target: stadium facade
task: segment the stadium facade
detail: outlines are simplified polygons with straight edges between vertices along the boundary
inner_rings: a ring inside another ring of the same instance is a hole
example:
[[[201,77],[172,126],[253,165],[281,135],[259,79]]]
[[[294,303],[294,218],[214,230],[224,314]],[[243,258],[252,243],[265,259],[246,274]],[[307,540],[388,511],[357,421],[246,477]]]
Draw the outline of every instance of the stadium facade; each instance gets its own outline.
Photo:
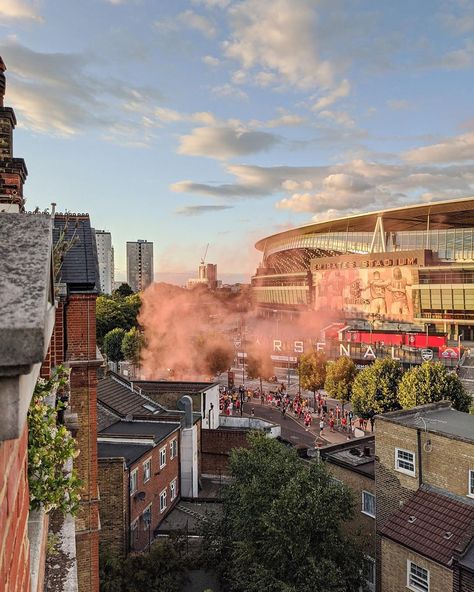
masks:
[[[367,333],[380,344],[435,347],[441,357],[441,350],[463,341],[474,341],[474,197],[447,201],[426,203],[314,223],[271,235],[258,241],[255,246],[263,253],[262,261],[252,279],[254,297],[260,314],[268,318],[293,319],[297,316],[311,315],[331,320],[330,326],[336,327],[340,341],[368,342]]]

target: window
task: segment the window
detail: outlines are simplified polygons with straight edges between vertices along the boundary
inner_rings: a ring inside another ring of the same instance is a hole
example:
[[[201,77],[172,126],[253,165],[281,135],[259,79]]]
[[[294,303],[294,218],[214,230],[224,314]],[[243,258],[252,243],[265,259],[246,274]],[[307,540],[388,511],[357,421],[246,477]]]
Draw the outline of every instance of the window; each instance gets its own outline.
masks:
[[[172,440],[170,444],[170,459],[171,459],[175,458],[178,454],[178,443],[177,438],[176,438]]]
[[[362,491],[362,513],[363,513],[371,517],[375,518],[375,495],[371,493],[366,491]]]
[[[408,560],[407,563],[407,587],[411,590],[418,592],[429,592],[430,587],[429,584],[429,571],[423,568]]]
[[[375,590],[375,582],[376,584],[375,575],[375,560],[371,557],[367,556],[366,558],[368,561],[366,576],[366,581],[371,592]]]
[[[175,478],[170,484],[170,496],[172,502],[177,496],[177,479]]]
[[[163,513],[167,506],[167,493],[165,488],[160,494],[160,512]]]
[[[415,475],[415,453],[401,449],[395,448],[395,467],[397,471],[410,475]]]
[[[160,469],[162,469],[166,464],[166,447],[164,447],[160,449]]]
[[[474,470],[469,470],[468,483],[468,496],[473,497],[474,497]]]
[[[152,516],[152,504],[151,504],[143,511],[142,518],[144,522],[147,526],[151,524]]]
[[[130,474],[130,495],[134,494],[137,490],[137,485],[138,469],[134,469]]]
[[[151,459],[147,459],[143,464],[143,469],[144,475],[143,479],[144,483],[148,481],[150,479],[151,475]]]
[[[131,534],[131,541],[138,539],[138,518],[132,522],[130,526]]]

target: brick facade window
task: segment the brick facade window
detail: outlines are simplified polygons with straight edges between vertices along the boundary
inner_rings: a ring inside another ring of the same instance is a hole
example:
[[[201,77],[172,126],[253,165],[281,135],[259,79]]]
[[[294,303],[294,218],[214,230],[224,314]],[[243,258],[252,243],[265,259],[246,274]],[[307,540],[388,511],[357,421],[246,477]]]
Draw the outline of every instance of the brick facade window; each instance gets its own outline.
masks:
[[[170,484],[170,496],[172,502],[177,496],[177,479],[175,478]]]
[[[167,492],[165,488],[160,494],[160,511],[161,513],[164,512],[167,506]]]
[[[370,591],[372,592],[375,591],[375,586],[376,582],[375,571],[376,567],[375,566],[375,561],[372,557],[366,556],[367,561],[368,559],[368,564],[366,576],[366,581]]]
[[[407,588],[416,592],[429,592],[430,588],[429,579],[429,571],[421,567],[409,560],[407,560]]]
[[[160,449],[160,469],[164,468],[166,465],[166,447],[164,447]]]
[[[470,497],[474,497],[474,470],[469,470],[468,481],[468,496]]]
[[[171,459],[175,458],[178,454],[178,443],[177,438],[176,438],[172,440],[170,444],[170,459]]]
[[[415,476],[415,453],[413,452],[397,448],[395,450],[395,469],[400,472],[410,475]]]
[[[130,527],[131,535],[131,539],[132,545],[134,544],[132,543],[138,539],[138,518],[131,523]]]
[[[134,469],[130,474],[130,495],[132,495],[137,491],[138,479],[138,469]]]
[[[142,514],[142,518],[144,522],[147,526],[151,523],[152,517],[152,504],[150,503],[145,509]]]
[[[362,513],[363,513],[371,517],[375,518],[375,508],[376,510],[375,501],[375,495],[367,491],[362,491]]]
[[[146,483],[151,477],[151,458],[146,460],[143,464],[143,482]]]

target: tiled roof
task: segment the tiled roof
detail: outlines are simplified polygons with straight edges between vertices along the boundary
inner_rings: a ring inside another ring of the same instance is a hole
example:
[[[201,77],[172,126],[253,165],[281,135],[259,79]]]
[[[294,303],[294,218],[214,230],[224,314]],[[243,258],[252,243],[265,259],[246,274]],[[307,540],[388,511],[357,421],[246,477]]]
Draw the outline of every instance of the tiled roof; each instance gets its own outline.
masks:
[[[147,399],[143,396],[135,392],[125,383],[111,376],[108,376],[98,382],[97,391],[97,397],[99,401],[109,409],[123,417],[128,415],[139,416],[155,416],[161,413],[167,413],[155,403]]]
[[[218,383],[210,382],[196,382],[174,381],[133,381],[133,384],[142,389],[146,394],[165,394],[176,393],[184,395],[187,394],[197,394],[205,391],[216,385]]]
[[[98,401],[97,406],[97,428],[98,432],[102,431],[111,425],[119,421],[120,420],[120,416],[116,414],[102,405]]]
[[[60,271],[60,281],[80,291],[98,290],[100,286],[96,244],[94,231],[91,227],[89,216],[85,214],[69,214],[63,215],[57,214],[54,219],[53,239],[56,244],[63,230],[67,226],[65,236],[66,240],[74,240],[72,246],[64,256]]]
[[[380,534],[428,558],[446,566],[450,565],[454,554],[463,551],[474,536],[474,504],[469,501],[447,494],[437,493],[423,486],[405,503],[401,509],[395,512],[381,530]]]

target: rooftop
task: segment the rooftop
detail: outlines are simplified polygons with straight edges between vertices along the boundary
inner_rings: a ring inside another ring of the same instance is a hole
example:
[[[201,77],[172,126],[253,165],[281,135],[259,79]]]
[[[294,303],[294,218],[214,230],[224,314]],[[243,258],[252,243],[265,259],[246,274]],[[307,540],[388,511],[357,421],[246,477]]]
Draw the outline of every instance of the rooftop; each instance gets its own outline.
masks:
[[[322,459],[326,461],[364,475],[373,479],[375,475],[375,467],[374,463],[375,457],[375,435],[369,435],[356,440],[352,440],[339,444],[324,447],[320,449],[320,455]]]
[[[155,443],[159,443],[180,427],[180,422],[165,422],[143,421],[126,421],[120,420],[100,431],[99,437],[109,436],[124,436],[128,437],[139,436],[147,436],[152,437]]]
[[[169,394],[176,393],[181,395],[190,394],[197,394],[207,390],[220,383],[214,382],[202,382],[180,381],[133,381],[134,385],[144,390],[148,394]]]
[[[109,441],[111,442],[97,442],[97,448],[98,458],[124,458],[127,466],[128,467],[154,447],[152,444],[140,444]]]
[[[259,250],[264,251],[267,242],[307,234],[328,232],[365,231],[370,232],[374,230],[377,218],[382,217],[385,231],[405,231],[426,230],[428,218],[430,230],[438,229],[474,226],[474,197],[444,201],[436,201],[365,213],[309,224],[274,234],[258,241],[255,246]]]
[[[461,498],[423,485],[400,509],[392,515],[380,532],[384,536],[418,553],[443,565],[449,566],[454,555],[465,550],[473,536],[472,526],[474,519],[474,501],[467,498]]]
[[[466,440],[474,443],[474,416],[467,413],[460,412],[451,408],[451,403],[447,401],[419,406],[409,410],[396,411],[377,416],[377,420],[392,422],[400,424],[414,429],[421,428],[429,432],[444,435],[453,439]]]

